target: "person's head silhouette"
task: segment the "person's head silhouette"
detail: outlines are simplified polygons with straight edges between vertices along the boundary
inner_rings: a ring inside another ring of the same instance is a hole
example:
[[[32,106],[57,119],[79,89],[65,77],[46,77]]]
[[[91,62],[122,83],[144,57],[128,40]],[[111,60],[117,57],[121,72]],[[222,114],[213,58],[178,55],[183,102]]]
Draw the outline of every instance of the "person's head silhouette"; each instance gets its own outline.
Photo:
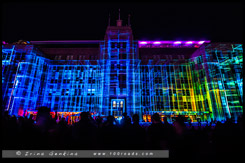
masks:
[[[127,113],[125,112],[122,114],[125,119],[127,117]]]
[[[81,119],[79,120],[84,121],[88,121],[89,119],[89,113],[87,112],[81,112],[80,117]]]
[[[50,117],[50,113],[51,109],[45,106],[41,106],[43,107],[39,107],[38,110],[37,116],[37,120],[41,117],[46,117],[44,118]]]
[[[163,117],[163,119],[164,123],[168,123],[167,118],[168,117]]]
[[[177,117],[173,124],[174,127],[177,134],[182,134],[184,131],[186,126],[184,122],[184,119],[181,117]]]
[[[114,119],[115,121],[114,116],[110,115],[109,115],[107,118],[107,122],[109,125],[113,125]]]
[[[138,114],[134,114],[132,118],[133,120],[134,125],[135,124],[138,124],[139,122],[139,115]]]
[[[33,114],[30,114],[29,119],[32,119],[33,118]]]
[[[158,113],[154,113],[152,116],[152,123],[161,123],[161,119],[159,114]]]
[[[38,114],[37,112],[36,123],[38,127],[39,125],[40,129],[41,127],[43,131],[47,129],[49,127],[51,119],[50,112],[51,109],[47,107],[43,106],[43,107],[38,108]]]

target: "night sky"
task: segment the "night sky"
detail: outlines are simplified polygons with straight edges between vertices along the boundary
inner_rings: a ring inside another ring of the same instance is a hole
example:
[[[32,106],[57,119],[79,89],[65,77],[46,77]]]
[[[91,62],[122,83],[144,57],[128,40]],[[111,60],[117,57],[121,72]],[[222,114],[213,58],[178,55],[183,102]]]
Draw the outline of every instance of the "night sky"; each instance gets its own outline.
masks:
[[[210,40],[213,42],[242,42],[243,28],[243,7],[242,3],[122,3],[71,3],[30,3],[25,2],[17,3],[9,3],[5,2],[2,6],[2,40],[9,42],[14,42],[21,39],[30,41],[39,40],[103,40],[108,22],[108,15],[111,14],[111,25],[115,25],[118,18],[118,10],[120,7],[121,13],[121,17],[124,25],[127,24],[128,14],[131,14],[131,24],[133,31],[134,39],[139,40]]]

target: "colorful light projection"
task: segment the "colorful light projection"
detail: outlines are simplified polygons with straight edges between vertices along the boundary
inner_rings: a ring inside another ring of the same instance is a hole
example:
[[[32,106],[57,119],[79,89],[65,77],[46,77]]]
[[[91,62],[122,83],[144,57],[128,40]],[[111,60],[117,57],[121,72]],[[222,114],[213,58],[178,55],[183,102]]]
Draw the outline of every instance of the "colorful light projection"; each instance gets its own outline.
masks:
[[[125,42],[125,48],[120,47],[119,53],[125,52],[126,56],[118,56],[118,50],[108,50],[118,39],[108,39],[102,43],[101,50],[105,52],[101,54],[102,60],[97,60],[97,65],[92,65],[88,60],[82,65],[75,61],[69,61],[61,60],[57,61],[48,59],[41,56],[35,49],[33,45],[12,45],[8,44],[2,46],[2,88],[3,108],[9,111],[10,115],[16,115],[35,111],[38,106],[47,106],[51,108],[52,112],[56,111],[72,117],[73,113],[79,113],[83,111],[90,111],[95,116],[99,115],[104,116],[111,114],[119,117],[121,113],[111,109],[113,98],[123,102],[123,108],[130,115],[136,113],[141,115],[141,118],[148,117],[156,112],[171,119],[175,116],[180,115],[186,116],[195,122],[197,118],[210,121],[211,119],[224,120],[228,117],[236,119],[243,114],[243,74],[243,50],[241,44],[207,44],[201,47],[195,52],[191,58],[182,63],[171,62],[160,65],[150,62],[146,65],[141,65],[139,60],[135,54],[137,50],[137,45],[152,45],[153,41],[136,42],[129,44],[130,40],[126,38],[118,41],[121,43]],[[167,42],[156,41],[162,44],[154,44],[154,46],[159,46],[165,43],[177,46],[182,45],[188,45],[186,41],[165,41]],[[193,41],[192,45],[202,44],[206,41]]]

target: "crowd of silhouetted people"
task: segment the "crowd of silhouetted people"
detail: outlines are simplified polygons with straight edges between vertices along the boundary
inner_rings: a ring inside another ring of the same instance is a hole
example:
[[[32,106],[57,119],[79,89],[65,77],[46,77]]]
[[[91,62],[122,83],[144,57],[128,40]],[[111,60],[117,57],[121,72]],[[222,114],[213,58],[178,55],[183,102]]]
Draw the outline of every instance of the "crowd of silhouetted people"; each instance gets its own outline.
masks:
[[[90,112],[82,112],[80,115],[80,120],[72,125],[68,125],[67,121],[62,117],[57,123],[57,117],[53,118],[50,115],[50,108],[43,107],[38,110],[35,122],[33,119],[33,115],[20,117],[12,116],[5,112],[2,119],[3,141],[2,141],[4,149],[57,149],[66,150],[64,149],[79,150],[87,149],[96,150],[104,149],[117,150],[170,150],[170,158],[215,158],[226,157],[240,154],[242,145],[243,127],[243,117],[239,117],[238,122],[234,123],[229,119],[223,123],[217,121],[215,125],[209,123],[205,126],[197,126],[187,125],[181,117],[177,118],[172,124],[168,123],[167,118],[162,122],[159,114],[155,113],[151,119],[151,123],[148,127],[140,125],[139,120],[139,115],[136,114],[132,116],[132,120],[125,112],[123,115],[123,119],[118,123],[113,116],[108,116],[105,121],[100,117],[92,118]]]

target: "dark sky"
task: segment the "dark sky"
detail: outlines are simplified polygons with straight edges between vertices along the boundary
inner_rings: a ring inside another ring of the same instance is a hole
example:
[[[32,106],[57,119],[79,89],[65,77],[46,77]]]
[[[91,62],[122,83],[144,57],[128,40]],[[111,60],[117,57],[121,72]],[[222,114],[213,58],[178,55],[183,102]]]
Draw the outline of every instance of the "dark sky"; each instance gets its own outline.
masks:
[[[223,41],[242,42],[243,38],[243,3],[129,3],[90,3],[30,3],[25,2],[17,3],[8,3],[6,2],[2,4],[2,40],[9,42],[17,41],[19,39],[32,41],[33,40],[95,40],[103,40],[108,20],[109,13],[111,13],[111,24],[115,26],[118,15],[118,8],[121,8],[121,19],[123,19],[123,24],[127,24],[128,14],[131,14],[131,24],[133,31],[134,39],[141,40],[211,40],[212,42]]]

